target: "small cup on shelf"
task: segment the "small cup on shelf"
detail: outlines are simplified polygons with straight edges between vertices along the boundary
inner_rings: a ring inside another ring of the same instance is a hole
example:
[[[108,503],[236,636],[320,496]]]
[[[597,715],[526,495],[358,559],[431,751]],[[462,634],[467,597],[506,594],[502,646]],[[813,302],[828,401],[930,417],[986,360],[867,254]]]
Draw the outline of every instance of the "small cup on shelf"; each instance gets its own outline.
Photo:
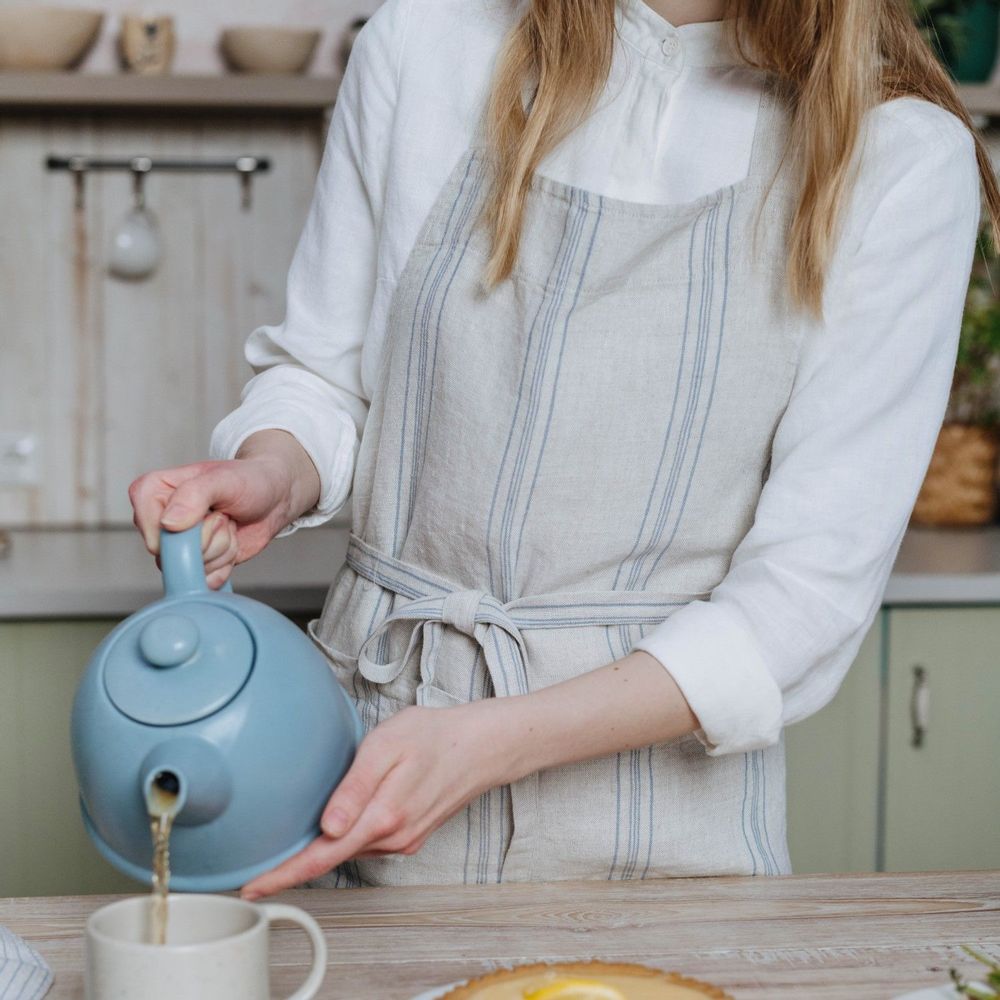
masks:
[[[119,42],[119,53],[123,67],[128,71],[143,75],[156,75],[168,73],[172,65],[176,46],[174,19],[168,16],[123,15]]]

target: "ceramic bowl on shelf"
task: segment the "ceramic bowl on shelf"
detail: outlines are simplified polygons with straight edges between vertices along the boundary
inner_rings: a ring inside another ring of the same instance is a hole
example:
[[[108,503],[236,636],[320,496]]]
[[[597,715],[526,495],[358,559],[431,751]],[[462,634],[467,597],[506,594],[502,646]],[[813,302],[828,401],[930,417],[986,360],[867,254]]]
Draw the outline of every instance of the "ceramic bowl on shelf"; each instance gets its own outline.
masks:
[[[230,68],[242,72],[288,74],[302,73],[306,70],[313,56],[321,34],[320,30],[261,26],[228,28],[223,31],[220,38],[220,49]]]
[[[18,5],[0,5],[0,71],[51,71],[68,69],[80,60],[97,36],[104,18],[103,12],[98,10],[22,4]]]

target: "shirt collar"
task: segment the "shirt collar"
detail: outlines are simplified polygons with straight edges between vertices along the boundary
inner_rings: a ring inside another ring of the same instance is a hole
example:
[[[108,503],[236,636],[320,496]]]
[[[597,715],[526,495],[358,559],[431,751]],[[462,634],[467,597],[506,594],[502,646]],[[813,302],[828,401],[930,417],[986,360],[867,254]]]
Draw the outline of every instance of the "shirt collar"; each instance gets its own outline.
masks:
[[[729,44],[726,24],[722,21],[698,22],[676,26],[654,10],[643,0],[618,0],[616,7],[616,25],[620,38],[645,57],[659,63],[667,64],[676,61],[679,52],[686,66],[719,66],[736,64],[741,60]]]

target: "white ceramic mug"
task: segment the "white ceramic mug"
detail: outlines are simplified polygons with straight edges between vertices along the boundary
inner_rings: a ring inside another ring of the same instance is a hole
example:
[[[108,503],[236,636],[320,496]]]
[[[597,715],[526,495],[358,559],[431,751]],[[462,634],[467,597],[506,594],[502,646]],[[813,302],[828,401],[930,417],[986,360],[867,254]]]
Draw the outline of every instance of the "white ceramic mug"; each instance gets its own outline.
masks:
[[[276,920],[288,920],[300,926],[312,940],[313,962],[308,978],[289,1000],[310,1000],[315,997],[325,975],[327,951],[322,932],[311,916],[296,907],[277,904],[254,904],[231,896],[171,894],[166,945],[150,944],[151,897],[132,897],[103,906],[89,917],[86,927],[86,998],[95,1000],[269,1000],[269,924]]]

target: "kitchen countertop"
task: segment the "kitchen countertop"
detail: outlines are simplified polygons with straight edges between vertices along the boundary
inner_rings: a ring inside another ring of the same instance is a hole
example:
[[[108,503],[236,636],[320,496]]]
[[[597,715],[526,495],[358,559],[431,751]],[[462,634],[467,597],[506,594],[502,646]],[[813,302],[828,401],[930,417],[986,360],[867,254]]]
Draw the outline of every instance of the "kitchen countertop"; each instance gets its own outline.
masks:
[[[12,530],[9,555],[0,559],[0,619],[123,617],[150,602],[161,594],[160,576],[133,528],[65,530]],[[1000,525],[977,529],[910,529],[903,542],[883,600],[887,605],[952,604],[1000,604]],[[234,576],[234,589],[269,604],[287,614],[310,614],[321,608],[329,585],[345,556],[349,519],[341,514],[329,526],[301,531],[271,544],[263,553],[238,568]]]
[[[971,978],[982,969],[961,950],[962,943],[1000,953],[1000,872],[605,881],[293,891],[279,898],[309,911],[322,926],[330,949],[327,976],[318,996],[324,1000],[405,1000],[426,989],[521,962],[600,959],[651,964],[715,983],[738,1000],[886,1000],[914,989],[947,984],[949,965]],[[51,1000],[83,997],[83,926],[88,913],[112,897],[52,897],[0,901],[0,920],[34,946],[55,971]],[[310,953],[303,932],[281,925],[272,930],[272,990],[285,997],[303,981]]]
[[[11,530],[9,554],[0,559],[0,620],[71,618],[120,618],[128,615],[163,595],[160,574],[135,528],[76,530]],[[289,614],[317,612],[322,606],[328,587],[346,554],[348,523],[336,519],[331,526],[299,531],[272,543],[261,554],[236,568],[232,577],[234,589]]]
[[[931,604],[1000,603],[1000,524],[982,528],[959,528],[955,529],[911,528],[904,537],[884,597],[884,603],[892,605]]]

